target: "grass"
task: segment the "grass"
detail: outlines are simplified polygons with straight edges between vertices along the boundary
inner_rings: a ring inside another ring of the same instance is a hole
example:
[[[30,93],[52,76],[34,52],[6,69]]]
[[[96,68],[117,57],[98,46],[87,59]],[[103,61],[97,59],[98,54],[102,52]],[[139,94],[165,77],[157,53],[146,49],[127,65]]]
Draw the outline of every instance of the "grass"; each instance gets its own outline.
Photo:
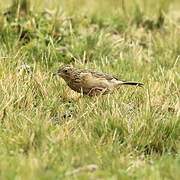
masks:
[[[52,1],[46,4],[41,1],[31,1],[29,5],[26,0],[16,1],[12,4],[0,3],[0,99],[0,179],[159,179],[179,179],[180,157],[179,153],[180,147],[180,94],[179,90],[180,84],[179,70],[180,66],[180,14],[177,10],[179,6],[178,0],[118,1],[112,0],[104,1],[100,0],[96,1]],[[114,74],[124,79],[144,82],[144,88],[124,87],[112,94],[96,98],[84,97],[78,98],[77,94],[69,89],[62,79],[53,77],[52,73],[62,64],[71,64],[77,67],[94,69]],[[29,72],[23,68],[23,64],[30,66]]]

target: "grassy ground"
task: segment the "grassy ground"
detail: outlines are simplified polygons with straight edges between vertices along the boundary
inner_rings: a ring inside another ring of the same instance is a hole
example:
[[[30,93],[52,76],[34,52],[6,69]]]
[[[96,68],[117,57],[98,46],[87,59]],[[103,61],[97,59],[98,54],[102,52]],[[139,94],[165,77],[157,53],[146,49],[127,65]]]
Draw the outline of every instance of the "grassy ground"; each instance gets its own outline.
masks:
[[[63,1],[51,1],[44,3],[40,1],[31,1],[31,8],[26,2],[20,6],[15,3],[11,6],[3,2],[0,3],[0,92],[0,179],[151,179],[180,179],[180,157],[179,153],[180,147],[180,73],[180,14],[178,0],[118,1],[114,0],[85,1],[81,0]],[[113,94],[95,98],[83,97],[78,100],[78,95],[67,87],[63,80],[52,76],[59,66],[66,63],[83,68],[89,68],[111,73],[128,80],[140,81],[145,83],[144,88],[124,87]],[[30,65],[30,70],[23,69],[23,64]]]

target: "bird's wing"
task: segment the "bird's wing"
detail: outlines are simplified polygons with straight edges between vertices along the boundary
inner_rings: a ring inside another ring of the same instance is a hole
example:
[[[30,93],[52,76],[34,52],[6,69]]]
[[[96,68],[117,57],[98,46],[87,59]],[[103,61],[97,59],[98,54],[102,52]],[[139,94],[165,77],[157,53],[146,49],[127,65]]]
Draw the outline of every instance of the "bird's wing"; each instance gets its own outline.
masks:
[[[109,81],[114,79],[118,80],[118,78],[109,74],[105,73],[99,72],[88,70],[84,70],[83,73],[91,73],[91,75],[97,78],[104,78]]]

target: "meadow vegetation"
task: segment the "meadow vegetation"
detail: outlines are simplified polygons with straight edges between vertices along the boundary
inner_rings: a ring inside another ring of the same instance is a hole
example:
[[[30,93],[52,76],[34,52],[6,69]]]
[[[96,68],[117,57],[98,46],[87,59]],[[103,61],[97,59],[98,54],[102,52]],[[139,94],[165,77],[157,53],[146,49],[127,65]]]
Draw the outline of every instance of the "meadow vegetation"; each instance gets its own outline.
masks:
[[[180,73],[180,4],[178,0],[99,0],[55,0],[47,2],[40,0],[35,1],[21,0],[7,1],[1,0],[0,5],[0,179],[158,179],[180,179],[180,173]],[[116,75],[122,79],[138,81],[145,83],[144,88],[124,87],[110,95],[95,97],[81,97],[67,87],[63,80],[52,75],[63,64],[70,64],[77,67],[94,69]]]

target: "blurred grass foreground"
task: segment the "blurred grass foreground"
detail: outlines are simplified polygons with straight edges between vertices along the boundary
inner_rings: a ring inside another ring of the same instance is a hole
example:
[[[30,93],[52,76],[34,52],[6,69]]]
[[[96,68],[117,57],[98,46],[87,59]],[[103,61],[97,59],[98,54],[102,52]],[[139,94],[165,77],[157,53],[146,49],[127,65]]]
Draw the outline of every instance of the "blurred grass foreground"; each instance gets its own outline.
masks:
[[[180,73],[180,0],[48,0],[0,0],[0,6],[0,179],[124,179],[158,179],[180,179]],[[61,64],[69,64],[81,68],[89,68],[113,74],[123,79],[145,82],[144,88],[123,87],[113,94],[95,98],[83,97],[78,98],[78,94],[69,89],[62,79],[52,76]]]

